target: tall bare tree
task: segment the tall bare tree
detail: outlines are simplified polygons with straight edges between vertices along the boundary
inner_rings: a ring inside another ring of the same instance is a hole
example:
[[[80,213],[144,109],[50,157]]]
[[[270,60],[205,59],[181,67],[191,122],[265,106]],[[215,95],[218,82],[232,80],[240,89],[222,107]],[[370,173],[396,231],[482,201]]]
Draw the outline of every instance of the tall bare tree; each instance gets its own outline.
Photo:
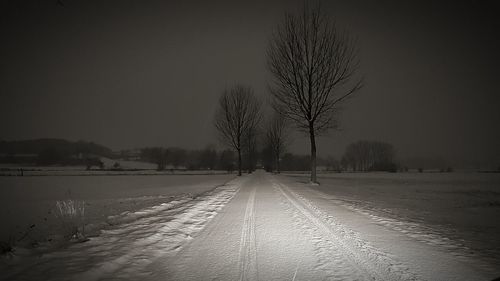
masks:
[[[272,96],[274,101],[273,106],[281,114],[294,122],[297,127],[308,134],[310,139],[311,161],[311,182],[317,182],[316,173],[316,136],[336,126],[336,114],[342,102],[361,88],[362,82],[354,76],[358,67],[357,52],[352,39],[344,32],[339,31],[333,22],[324,15],[319,6],[314,11],[305,7],[302,14],[298,15],[287,14],[284,20],[278,27],[271,40],[267,53],[268,67],[274,78],[270,87]]]
[[[242,150],[244,142],[244,134],[254,128],[255,124],[257,124],[260,117],[260,102],[253,93],[252,87],[237,85],[229,91],[225,90],[219,100],[219,105],[215,117],[215,126],[219,134],[221,141],[236,151],[238,155],[238,175],[241,176],[242,170]]]
[[[262,120],[262,112],[260,111],[261,105],[261,101],[257,99],[257,103],[259,110],[254,118],[250,121],[246,131],[244,133],[244,144],[245,148],[248,158],[248,173],[250,173],[254,170],[255,166],[256,155],[257,145],[258,136],[260,132],[260,128],[259,126]]]
[[[280,173],[280,159],[285,151],[287,143],[288,134],[287,133],[287,126],[285,118],[279,114],[275,113],[269,123],[267,129],[266,133],[266,137],[267,145],[271,148],[276,169],[277,173]]]

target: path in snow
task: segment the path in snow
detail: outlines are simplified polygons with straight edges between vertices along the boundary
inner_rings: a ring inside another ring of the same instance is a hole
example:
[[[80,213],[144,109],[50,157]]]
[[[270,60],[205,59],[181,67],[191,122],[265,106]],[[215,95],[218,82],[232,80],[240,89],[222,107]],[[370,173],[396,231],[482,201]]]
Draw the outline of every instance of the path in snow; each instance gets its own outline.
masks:
[[[239,192],[223,210],[207,227],[181,249],[177,255],[159,259],[147,268],[151,273],[150,280],[159,280],[163,278],[167,280],[489,280],[495,276],[475,261],[449,254],[447,248],[424,243],[405,232],[401,232],[380,224],[371,217],[338,204],[333,197],[317,192],[313,192],[305,185],[296,184],[285,179],[260,172],[249,176]]]
[[[245,176],[194,200],[179,204],[108,231],[86,243],[75,245],[67,249],[39,259],[31,270],[22,270],[9,276],[14,280],[139,280],[251,280],[489,280],[496,276],[470,257],[453,255],[443,246],[425,243],[407,233],[380,223],[372,217],[342,205],[334,197],[318,192],[314,192],[306,185],[294,183],[288,179],[258,171],[251,175]]]

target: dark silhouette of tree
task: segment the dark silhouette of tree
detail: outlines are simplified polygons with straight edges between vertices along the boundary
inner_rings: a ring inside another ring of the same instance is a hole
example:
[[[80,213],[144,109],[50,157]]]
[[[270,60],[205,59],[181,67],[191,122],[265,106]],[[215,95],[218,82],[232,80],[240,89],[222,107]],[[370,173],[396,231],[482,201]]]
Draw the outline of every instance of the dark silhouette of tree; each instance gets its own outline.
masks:
[[[202,152],[201,150],[200,159],[200,167],[203,168],[213,170],[215,167],[217,163],[217,153],[214,147],[210,145],[206,147]]]
[[[184,166],[186,163],[187,152],[186,150],[181,148],[173,147],[174,148],[169,148],[168,151],[167,163],[170,164],[176,169],[181,166]]]
[[[168,150],[161,147],[151,147],[149,148],[143,148],[141,151],[141,156],[142,161],[153,163],[157,165],[157,170],[160,171],[165,169],[167,163],[167,159],[169,152]]]
[[[328,171],[341,171],[341,165],[338,160],[333,157],[334,156],[329,155],[325,160],[325,164],[327,172]]]
[[[257,159],[257,142],[260,131],[259,123],[260,124],[262,120],[262,115],[260,110],[261,102],[256,99],[256,103],[258,111],[254,117],[249,120],[248,127],[245,131],[243,141],[246,154],[248,162],[247,165],[248,165],[247,169],[249,174],[255,170],[255,163]]]
[[[311,181],[316,183],[316,137],[337,125],[335,117],[342,102],[361,88],[361,80],[355,80],[354,74],[358,66],[354,44],[347,34],[338,30],[332,21],[323,14],[319,7],[313,11],[305,7],[301,15],[287,15],[274,34],[267,51],[267,57],[268,67],[274,78],[271,85],[271,93],[274,101],[273,106],[281,114],[294,122],[298,129],[309,134],[311,154],[310,159]]]
[[[218,169],[225,170],[231,173],[234,169],[234,164],[235,158],[234,153],[233,151],[228,149],[228,150],[221,151],[218,165]]]
[[[113,168],[111,169],[116,170],[122,170],[121,166],[119,162],[115,162],[113,165]]]
[[[275,113],[269,123],[267,128],[266,135],[266,140],[267,144],[271,149],[272,154],[274,161],[274,166],[277,173],[280,173],[280,159],[285,151],[286,149],[288,135],[287,132],[287,126],[286,121],[282,115]]]
[[[397,168],[396,164],[394,163],[395,153],[393,146],[387,143],[375,141],[358,141],[348,145],[342,159],[342,165],[347,169],[351,169],[354,171],[389,171],[394,172]]]
[[[157,170],[160,171],[164,170],[166,166],[166,162],[168,154],[168,150],[164,149],[160,147],[157,147],[152,149],[152,154],[154,161],[157,165]]]
[[[253,128],[259,119],[260,117],[260,103],[253,93],[253,90],[249,87],[237,85],[229,91],[225,90],[219,100],[219,106],[216,113],[214,122],[220,138],[222,142],[235,150],[238,155],[238,175],[241,176],[242,168],[242,150],[244,142],[244,134]]]
[[[185,167],[189,170],[197,170],[204,169],[204,167],[202,167],[202,151],[198,150],[187,150],[186,158],[184,162],[185,162]]]
[[[275,168],[275,160],[273,156],[273,151],[269,144],[266,141],[264,146],[260,154],[261,163],[262,163],[264,169],[268,172],[272,172]]]
[[[244,142],[244,147],[245,155],[247,159],[247,167],[248,173],[254,172],[255,168],[255,162],[257,157],[256,155],[257,141],[257,137],[258,133],[257,122],[255,125],[251,126],[250,127],[245,133],[243,138]]]
[[[86,158],[85,160],[86,170],[91,170],[92,167],[95,166],[99,168],[100,169],[104,169],[104,163],[101,159],[96,157],[91,157],[93,158]]]

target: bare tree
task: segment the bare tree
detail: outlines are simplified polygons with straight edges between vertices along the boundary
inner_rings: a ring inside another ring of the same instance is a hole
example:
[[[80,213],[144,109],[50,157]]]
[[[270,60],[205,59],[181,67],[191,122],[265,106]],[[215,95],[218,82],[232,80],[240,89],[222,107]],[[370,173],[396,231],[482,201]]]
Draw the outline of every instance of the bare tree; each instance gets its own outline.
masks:
[[[251,87],[237,85],[229,91],[225,90],[219,100],[219,107],[215,116],[215,127],[217,128],[221,141],[235,150],[238,155],[238,175],[241,176],[242,168],[242,159],[241,154],[243,146],[243,142],[244,134],[256,126],[260,117],[260,102],[255,96]]]
[[[354,77],[355,72],[358,67],[357,53],[353,42],[345,32],[340,32],[332,22],[322,14],[319,7],[313,11],[306,7],[301,15],[295,15],[287,14],[283,22],[274,34],[267,51],[267,57],[268,67],[274,78],[270,87],[273,99],[273,105],[278,112],[294,122],[299,129],[309,134],[311,150],[311,181],[316,183],[316,136],[336,126],[336,114],[342,102],[351,95],[361,88],[361,80]]]
[[[280,173],[280,159],[285,151],[287,143],[287,136],[288,138],[286,120],[279,113],[275,113],[268,125],[266,133],[266,140],[268,144],[272,151],[273,157],[275,164],[275,166],[277,173]]]
[[[248,173],[250,173],[254,170],[255,166],[256,157],[257,149],[257,142],[260,131],[259,123],[260,124],[262,120],[262,114],[260,110],[261,106],[261,102],[257,100],[257,103],[259,110],[254,118],[250,121],[248,126],[244,134],[244,144],[248,159]]]
[[[258,126],[258,122],[254,122],[254,124],[250,125],[247,131],[244,132],[244,146],[247,158],[248,164],[247,162],[248,168],[248,173],[250,173],[254,170],[255,162],[255,158],[257,143]],[[257,118],[256,117],[256,121],[260,121],[261,117]]]

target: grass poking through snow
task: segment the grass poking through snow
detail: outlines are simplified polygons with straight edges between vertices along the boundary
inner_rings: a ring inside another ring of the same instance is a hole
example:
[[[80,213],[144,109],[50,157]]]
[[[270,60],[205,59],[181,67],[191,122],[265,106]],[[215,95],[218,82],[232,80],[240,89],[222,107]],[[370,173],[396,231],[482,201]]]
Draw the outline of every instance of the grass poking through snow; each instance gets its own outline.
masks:
[[[61,201],[56,201],[56,210],[55,215],[60,220],[62,224],[63,232],[64,237],[68,238],[72,240],[76,240],[80,241],[85,240],[85,201],[81,201],[77,200],[68,199]]]

